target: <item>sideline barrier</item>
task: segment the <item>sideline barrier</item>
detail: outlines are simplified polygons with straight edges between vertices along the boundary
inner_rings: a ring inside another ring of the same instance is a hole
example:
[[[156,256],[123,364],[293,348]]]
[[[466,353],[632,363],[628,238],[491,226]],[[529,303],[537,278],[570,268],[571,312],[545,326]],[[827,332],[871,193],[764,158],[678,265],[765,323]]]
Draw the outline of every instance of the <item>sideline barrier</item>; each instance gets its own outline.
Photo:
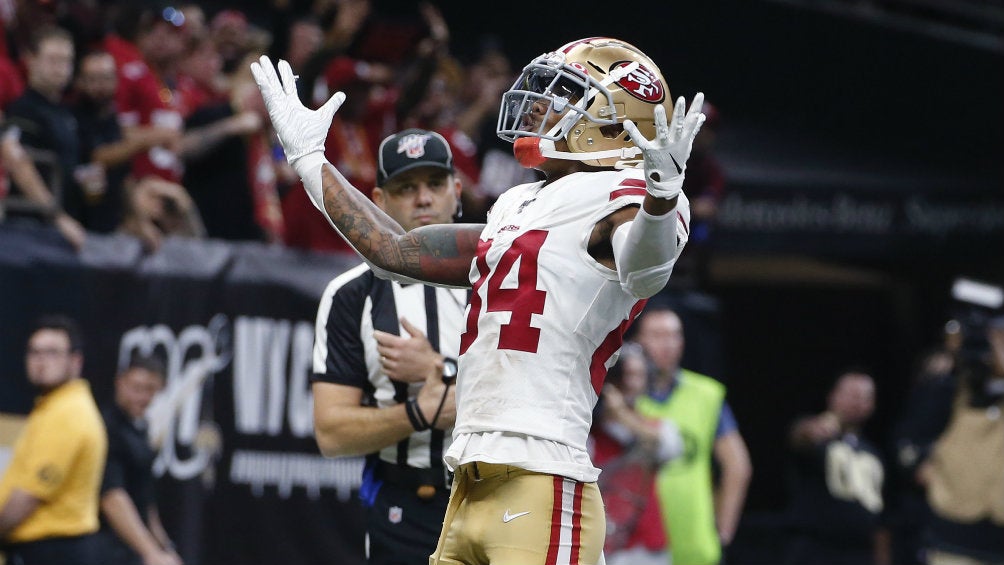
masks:
[[[146,255],[132,237],[91,235],[79,256],[53,230],[26,225],[0,224],[0,354],[0,412],[28,413],[33,397],[24,377],[23,350],[30,322],[41,313],[62,312],[79,319],[85,336],[85,372],[100,403],[110,398],[113,377],[134,352],[157,352],[167,360],[167,387],[151,410],[151,431],[164,439],[154,467],[159,479],[161,513],[186,563],[219,565],[363,563],[364,516],[356,497],[363,462],[361,458],[325,459],[318,454],[312,427],[312,398],[309,385],[314,319],[320,294],[329,279],[359,263],[355,257],[304,253],[252,243],[168,239],[156,254]]]

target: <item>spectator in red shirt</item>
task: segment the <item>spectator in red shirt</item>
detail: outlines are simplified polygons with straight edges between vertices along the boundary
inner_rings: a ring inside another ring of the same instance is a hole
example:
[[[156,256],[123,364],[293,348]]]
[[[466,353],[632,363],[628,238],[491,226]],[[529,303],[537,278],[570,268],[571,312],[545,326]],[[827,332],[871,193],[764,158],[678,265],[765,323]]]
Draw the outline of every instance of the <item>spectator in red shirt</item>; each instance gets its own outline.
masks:
[[[186,47],[187,35],[183,23],[184,19],[180,12],[166,10],[162,12],[150,10],[143,13],[140,20],[136,43],[143,58],[126,62],[119,65],[119,85],[116,95],[120,121],[127,138],[136,128],[153,126],[177,131],[179,142],[183,126],[180,96],[175,92],[177,65]],[[151,174],[175,182],[181,179],[182,165],[178,153],[179,148],[177,143],[156,146],[137,156],[133,163],[133,174],[139,179]]]
[[[641,416],[633,408],[635,400],[646,393],[648,386],[648,370],[645,356],[639,344],[627,342],[622,348],[619,360],[608,374],[591,437],[594,462],[603,470],[599,484],[603,491],[607,516],[606,561],[611,565],[653,565],[669,563],[666,532],[655,487],[655,474],[661,464],[682,454],[682,440],[678,429],[671,423]]]

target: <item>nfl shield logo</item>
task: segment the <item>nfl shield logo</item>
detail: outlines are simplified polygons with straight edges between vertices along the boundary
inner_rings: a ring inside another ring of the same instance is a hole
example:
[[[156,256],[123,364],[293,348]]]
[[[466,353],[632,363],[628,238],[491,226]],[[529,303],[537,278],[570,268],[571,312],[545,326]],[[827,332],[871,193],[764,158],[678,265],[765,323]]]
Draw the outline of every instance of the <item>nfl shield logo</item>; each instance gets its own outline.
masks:
[[[410,134],[399,140],[398,144],[397,153],[403,153],[409,158],[416,159],[425,155],[425,146],[430,137],[428,134]]]
[[[397,524],[401,522],[403,517],[403,508],[396,506],[392,506],[389,510],[388,518],[390,523]]]

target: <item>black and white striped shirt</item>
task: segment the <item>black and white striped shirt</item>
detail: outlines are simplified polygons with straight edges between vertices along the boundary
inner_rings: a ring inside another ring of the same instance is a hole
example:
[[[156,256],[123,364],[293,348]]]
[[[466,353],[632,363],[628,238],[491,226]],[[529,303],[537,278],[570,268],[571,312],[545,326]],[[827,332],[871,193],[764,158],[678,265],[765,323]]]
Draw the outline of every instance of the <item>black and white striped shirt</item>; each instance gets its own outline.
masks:
[[[439,288],[417,284],[404,285],[379,278],[363,263],[335,278],[324,291],[318,309],[313,357],[313,380],[357,387],[364,391],[364,403],[380,408],[389,407],[405,401],[418,393],[423,383],[410,384],[393,381],[382,372],[373,331],[379,330],[394,334],[408,336],[398,320],[403,317],[417,327],[423,329],[433,348],[447,357],[458,358],[460,335],[464,327],[464,313],[467,301],[467,290]],[[400,465],[422,468],[439,468],[443,466],[442,456],[449,444],[451,431],[430,430],[414,433],[396,445],[382,449],[379,455],[382,460]]]

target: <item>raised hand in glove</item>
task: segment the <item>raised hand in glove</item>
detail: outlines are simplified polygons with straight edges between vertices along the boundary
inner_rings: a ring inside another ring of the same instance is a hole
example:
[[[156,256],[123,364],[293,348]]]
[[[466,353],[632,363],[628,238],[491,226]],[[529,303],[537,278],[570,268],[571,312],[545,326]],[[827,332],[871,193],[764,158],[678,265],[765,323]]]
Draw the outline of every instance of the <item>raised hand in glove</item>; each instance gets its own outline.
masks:
[[[702,112],[704,97],[703,93],[697,93],[694,98],[689,110],[685,111],[685,101],[683,97],[678,98],[674,107],[672,124],[668,125],[663,105],[656,106],[654,113],[656,135],[653,140],[646,139],[631,120],[625,120],[624,126],[634,143],[642,150],[647,188],[649,194],[657,198],[670,199],[677,197],[682,190],[686,165],[692,149],[693,141],[707,117]]]
[[[278,75],[269,57],[263,55],[260,60],[251,64],[251,71],[260,90],[273,125],[290,164],[296,167],[297,160],[311,153],[324,151],[324,144],[334,114],[346,98],[343,92],[337,92],[322,106],[316,110],[310,110],[303,106],[297,95],[294,75],[289,63],[281,59],[278,64]],[[303,177],[304,172],[298,170]]]

